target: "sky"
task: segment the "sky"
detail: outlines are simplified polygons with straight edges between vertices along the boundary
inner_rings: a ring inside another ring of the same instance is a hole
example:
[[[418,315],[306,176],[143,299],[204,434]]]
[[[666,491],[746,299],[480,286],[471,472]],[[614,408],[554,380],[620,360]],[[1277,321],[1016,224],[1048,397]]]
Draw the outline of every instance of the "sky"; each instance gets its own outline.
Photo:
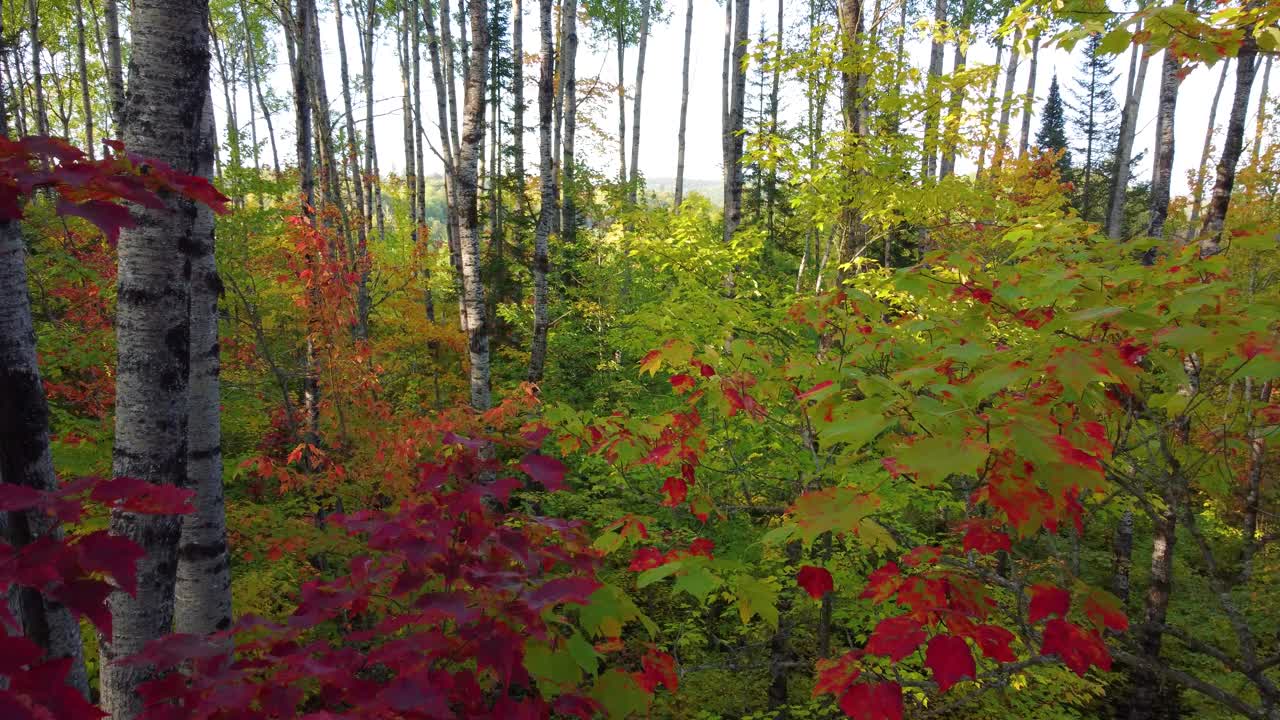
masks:
[[[672,178],[675,173],[680,100],[685,7],[682,2],[651,28],[643,88],[640,170],[650,179]],[[692,44],[685,177],[690,180],[718,180],[721,175],[721,70],[724,24],[724,7],[713,0],[695,0]],[[393,28],[384,27],[379,30],[374,64],[375,134],[384,141],[377,143],[380,171],[403,173],[401,85]],[[1188,171],[1198,165],[1208,118],[1208,110],[1221,70],[1221,63],[1211,68],[1199,67],[1183,82],[1175,125],[1174,194],[1188,192]],[[1032,130],[1039,129],[1039,113],[1053,75],[1057,73],[1066,99],[1082,52],[1041,47]],[[591,28],[581,28],[577,63],[579,80],[598,76],[602,82],[616,83],[616,62],[611,44],[593,37]],[[1150,148],[1153,140],[1161,57],[1151,58],[1139,113],[1136,149]],[[321,11],[321,41],[329,97],[335,111],[342,107],[336,34],[331,12]],[[525,145],[527,173],[537,174],[537,61],[524,64],[527,135]],[[616,145],[594,139],[580,128],[578,157],[606,174],[616,172]],[[438,139],[434,110],[435,102],[424,45],[422,90],[428,140]],[[524,51],[531,58],[539,49],[537,4],[525,0]],[[772,35],[777,5],[756,2],[751,9],[750,31],[755,35],[763,24]],[[616,99],[589,110],[612,139],[617,133]],[[291,135],[278,137],[282,158],[292,156],[292,111],[273,117],[278,129]],[[290,84],[282,46],[270,81],[281,96],[288,96]],[[799,86],[784,90],[782,114],[796,117],[805,110]],[[1222,131],[1234,89],[1234,68],[1228,74],[1215,125]],[[995,51],[992,45],[978,41],[968,52],[969,65],[994,62]],[[353,76],[360,71],[355,26],[347,17],[344,22]],[[918,37],[906,45],[915,65],[923,68],[928,63],[929,43]],[[1116,56],[1117,102],[1122,103],[1129,55]],[[626,74],[629,98],[633,90],[637,50],[627,50]],[[1135,182],[1151,177],[1151,152],[1137,165]],[[1251,142],[1260,79],[1255,84],[1245,145]],[[1030,65],[1024,53],[1015,87],[1024,92]],[[237,101],[239,118],[248,118],[247,96],[242,90]],[[363,95],[357,91],[353,100],[358,118],[364,117]],[[440,162],[427,153],[428,173],[440,173]],[[1022,120],[1016,112],[1011,120],[1011,137],[1016,138]],[[973,161],[960,160],[957,172],[973,171]],[[786,19],[787,24],[804,22],[800,12]],[[951,71],[951,49],[947,49],[945,71]],[[627,110],[628,135],[633,111],[629,99]],[[222,94],[215,92],[215,105],[223,106]],[[259,121],[260,138],[265,138],[265,126]]]

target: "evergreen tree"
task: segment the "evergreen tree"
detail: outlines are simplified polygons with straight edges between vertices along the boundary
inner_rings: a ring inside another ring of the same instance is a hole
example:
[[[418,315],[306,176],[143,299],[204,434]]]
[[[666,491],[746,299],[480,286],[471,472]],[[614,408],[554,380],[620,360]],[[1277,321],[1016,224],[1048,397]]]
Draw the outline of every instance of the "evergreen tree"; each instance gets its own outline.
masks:
[[[1085,220],[1101,220],[1106,206],[1106,198],[1119,139],[1120,109],[1115,99],[1114,88],[1117,77],[1112,56],[1099,51],[1101,34],[1089,36],[1075,82],[1074,99],[1070,121],[1079,144],[1073,149],[1083,156],[1083,163],[1077,175],[1081,180],[1077,188],[1076,204]]]
[[[1053,77],[1041,116],[1041,125],[1036,137],[1036,146],[1043,151],[1062,152],[1057,165],[1064,178],[1071,174],[1071,152],[1067,145],[1065,112],[1056,73]]]

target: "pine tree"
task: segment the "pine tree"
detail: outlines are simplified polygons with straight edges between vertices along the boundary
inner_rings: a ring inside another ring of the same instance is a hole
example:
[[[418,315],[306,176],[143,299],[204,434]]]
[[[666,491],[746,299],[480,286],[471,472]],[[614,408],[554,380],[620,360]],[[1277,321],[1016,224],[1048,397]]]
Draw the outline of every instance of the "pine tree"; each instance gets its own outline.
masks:
[[[1041,126],[1036,136],[1036,146],[1043,151],[1061,152],[1057,165],[1064,178],[1071,174],[1071,152],[1067,145],[1065,112],[1056,73],[1053,77],[1041,116]]]
[[[1077,204],[1084,220],[1101,220],[1106,204],[1105,196],[1110,184],[1114,156],[1119,141],[1120,109],[1115,99],[1114,88],[1117,77],[1112,56],[1099,51],[1102,36],[1094,33],[1087,41],[1083,61],[1079,67],[1070,121],[1080,144],[1073,149],[1084,156],[1078,175],[1081,180],[1077,189]]]

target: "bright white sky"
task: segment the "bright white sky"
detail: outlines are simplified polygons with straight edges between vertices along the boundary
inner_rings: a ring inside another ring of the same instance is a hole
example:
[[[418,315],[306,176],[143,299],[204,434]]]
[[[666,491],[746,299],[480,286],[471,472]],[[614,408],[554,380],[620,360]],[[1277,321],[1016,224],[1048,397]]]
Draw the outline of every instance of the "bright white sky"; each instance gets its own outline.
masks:
[[[641,171],[649,178],[674,177],[680,100],[685,5],[678,3],[666,21],[651,28],[643,93]],[[723,6],[713,0],[695,0],[685,177],[691,180],[715,180],[721,176],[720,98],[724,21]],[[379,116],[375,119],[380,169],[384,172],[403,172],[401,85],[392,29],[383,27],[375,54],[374,96]],[[1176,123],[1174,193],[1186,193],[1188,170],[1198,165],[1211,101],[1221,69],[1220,65],[1191,72],[1181,90]],[[580,28],[579,78],[600,77],[603,82],[616,82],[616,66],[611,45],[596,43],[589,28]],[[1035,108],[1038,114],[1052,77],[1056,71],[1066,99],[1080,54],[1041,48]],[[1159,55],[1150,61],[1138,122],[1137,149],[1152,147],[1160,61]],[[341,105],[336,35],[331,13],[321,15],[325,70],[331,102],[336,111]],[[536,112],[537,63],[525,64],[527,133],[525,147],[527,172],[537,173]],[[590,133],[580,131],[579,157],[601,171],[616,172],[616,146],[593,141]],[[539,51],[537,4],[526,0],[524,51],[531,56]],[[752,6],[751,34],[759,32],[762,14],[767,31],[771,33],[777,5],[757,2]],[[434,123],[435,103],[424,46],[423,51],[423,109],[428,120]],[[1215,123],[1220,130],[1224,126],[1234,86],[1234,67],[1229,73]],[[357,37],[349,17],[344,22],[354,78],[359,71]],[[969,65],[994,62],[994,48],[984,43],[970,48]],[[271,83],[284,94],[290,86],[283,48]],[[616,135],[616,102],[610,102],[596,119],[611,136]],[[783,113],[803,113],[803,99],[797,86],[785,93]],[[918,39],[907,44],[917,66],[927,65],[928,43]],[[1123,102],[1123,83],[1128,61],[1128,54],[1116,58],[1118,101]],[[627,54],[628,93],[633,92],[636,51],[632,47]],[[292,111],[274,116],[277,129],[291,134]],[[1151,177],[1150,151],[1136,169],[1139,181]],[[1029,68],[1025,54],[1018,73],[1017,89],[1024,89]],[[292,155],[292,139],[278,138],[282,160]],[[240,91],[238,117],[247,118],[247,97]],[[1011,136],[1016,139],[1021,118],[1015,113],[1011,123]],[[439,173],[439,162],[428,153],[428,171]],[[355,113],[363,118],[363,97],[357,92]],[[972,162],[960,162],[959,172],[972,171]],[[426,128],[429,141],[439,136],[434,126]],[[1033,117],[1032,133],[1039,129],[1039,117]],[[951,49],[946,52],[946,70],[950,71]],[[629,136],[632,110],[628,102],[627,117]],[[215,92],[215,104],[223,105],[221,92]],[[1251,118],[1246,142],[1251,142],[1253,124]],[[1257,87],[1250,111],[1256,113]],[[265,141],[265,126],[259,124],[260,137]],[[800,22],[798,15],[787,22]]]

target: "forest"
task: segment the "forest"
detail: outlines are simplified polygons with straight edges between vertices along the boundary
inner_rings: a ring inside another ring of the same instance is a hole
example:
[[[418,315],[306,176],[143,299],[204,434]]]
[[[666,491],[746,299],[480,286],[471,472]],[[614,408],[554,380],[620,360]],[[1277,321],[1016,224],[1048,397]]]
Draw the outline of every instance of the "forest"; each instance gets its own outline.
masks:
[[[1280,465],[1280,394],[1280,125],[1269,81],[1280,43],[1280,2],[1262,0],[738,0],[329,0],[0,0],[0,715],[3,720],[782,719],[1280,719]]]

